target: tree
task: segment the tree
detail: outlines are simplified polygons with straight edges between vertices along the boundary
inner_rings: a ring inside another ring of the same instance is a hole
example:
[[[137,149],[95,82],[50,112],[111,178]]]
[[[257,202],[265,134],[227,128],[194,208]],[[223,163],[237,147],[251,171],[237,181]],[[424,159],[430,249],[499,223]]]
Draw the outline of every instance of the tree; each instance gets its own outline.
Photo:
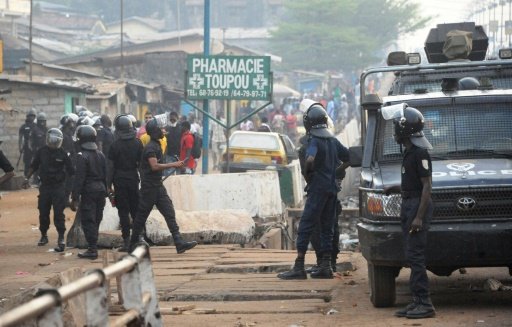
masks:
[[[397,39],[401,33],[411,32],[424,27],[430,18],[421,18],[419,12],[419,4],[406,0],[289,0],[285,3],[286,15],[273,33],[271,41],[274,52],[282,57],[284,68],[297,68],[320,71],[331,70],[348,70],[361,68],[381,60],[385,54],[378,52]]]

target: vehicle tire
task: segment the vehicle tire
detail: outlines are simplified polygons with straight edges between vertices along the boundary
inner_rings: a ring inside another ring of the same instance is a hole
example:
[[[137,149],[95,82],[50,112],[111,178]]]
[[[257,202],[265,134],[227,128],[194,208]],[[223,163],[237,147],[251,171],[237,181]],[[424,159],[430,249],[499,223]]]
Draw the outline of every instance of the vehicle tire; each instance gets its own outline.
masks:
[[[395,282],[397,267],[380,266],[368,263],[368,274],[370,286],[370,296],[372,304],[376,307],[389,307],[394,305],[396,297],[395,288]]]

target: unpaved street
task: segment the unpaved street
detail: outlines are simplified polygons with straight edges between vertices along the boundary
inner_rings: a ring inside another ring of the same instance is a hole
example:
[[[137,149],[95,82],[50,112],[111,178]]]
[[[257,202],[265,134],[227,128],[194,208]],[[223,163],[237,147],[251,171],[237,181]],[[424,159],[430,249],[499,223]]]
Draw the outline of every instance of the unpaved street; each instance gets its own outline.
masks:
[[[366,263],[359,253],[344,252],[340,261],[349,261],[358,269],[334,280],[278,281],[273,270],[293,262],[294,252],[257,249],[242,249],[237,246],[221,245],[211,246],[203,245],[184,255],[177,256],[171,247],[151,248],[157,285],[161,299],[160,306],[164,313],[163,318],[166,326],[174,325],[187,326],[478,326],[512,326],[512,291],[489,291],[484,288],[485,281],[492,277],[507,285],[512,285],[512,281],[506,268],[467,269],[467,274],[454,273],[450,278],[432,276],[432,298],[437,310],[437,318],[415,321],[392,317],[396,308],[376,309],[370,303],[366,272]],[[99,261],[93,262],[77,260],[76,249],[68,249],[63,255],[49,252],[57,239],[54,228],[49,231],[50,245],[43,247],[35,246],[39,236],[37,228],[36,189],[32,189],[4,194],[0,204],[0,298],[3,304],[9,298],[52,276],[57,272],[80,265],[87,269],[99,265]],[[186,314],[166,315],[170,307],[193,303],[198,308],[212,308],[217,312],[209,315]],[[397,306],[406,304],[409,298],[407,284],[408,270],[403,270],[397,282]],[[71,226],[73,213],[66,208],[67,226]],[[313,262],[314,258],[308,254],[308,262]],[[325,302],[322,298],[330,298],[330,302]]]

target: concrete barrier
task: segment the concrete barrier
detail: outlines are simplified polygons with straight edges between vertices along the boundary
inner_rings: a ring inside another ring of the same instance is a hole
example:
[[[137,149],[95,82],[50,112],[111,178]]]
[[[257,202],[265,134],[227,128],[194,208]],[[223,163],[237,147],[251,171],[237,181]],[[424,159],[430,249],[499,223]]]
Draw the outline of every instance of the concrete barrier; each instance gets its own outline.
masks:
[[[226,209],[237,209],[246,210],[253,217],[274,217],[282,214],[284,210],[282,205],[279,180],[277,172],[273,171],[255,171],[243,173],[215,174],[201,175],[179,175],[169,177],[164,183],[176,209],[186,211],[204,211]]]
[[[359,145],[360,141],[360,126],[356,119],[352,119],[345,127],[342,133],[336,136],[337,138],[343,145],[347,147]],[[358,196],[359,178],[360,168],[348,168],[346,171],[346,176],[342,183],[341,197],[344,198],[348,196]]]

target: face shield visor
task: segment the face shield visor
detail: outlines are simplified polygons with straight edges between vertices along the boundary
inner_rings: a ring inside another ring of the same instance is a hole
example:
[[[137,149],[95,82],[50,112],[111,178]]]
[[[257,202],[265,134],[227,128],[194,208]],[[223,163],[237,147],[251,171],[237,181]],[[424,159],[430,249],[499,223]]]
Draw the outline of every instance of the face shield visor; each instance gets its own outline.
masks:
[[[55,128],[53,128],[48,131],[46,139],[47,146],[52,149],[57,149],[61,147],[62,145],[63,139],[63,135],[61,131]]]
[[[405,103],[402,103],[393,105],[389,106],[383,107],[381,109],[381,113],[384,119],[387,120],[391,120],[404,118],[404,109],[408,107],[409,106]]]

